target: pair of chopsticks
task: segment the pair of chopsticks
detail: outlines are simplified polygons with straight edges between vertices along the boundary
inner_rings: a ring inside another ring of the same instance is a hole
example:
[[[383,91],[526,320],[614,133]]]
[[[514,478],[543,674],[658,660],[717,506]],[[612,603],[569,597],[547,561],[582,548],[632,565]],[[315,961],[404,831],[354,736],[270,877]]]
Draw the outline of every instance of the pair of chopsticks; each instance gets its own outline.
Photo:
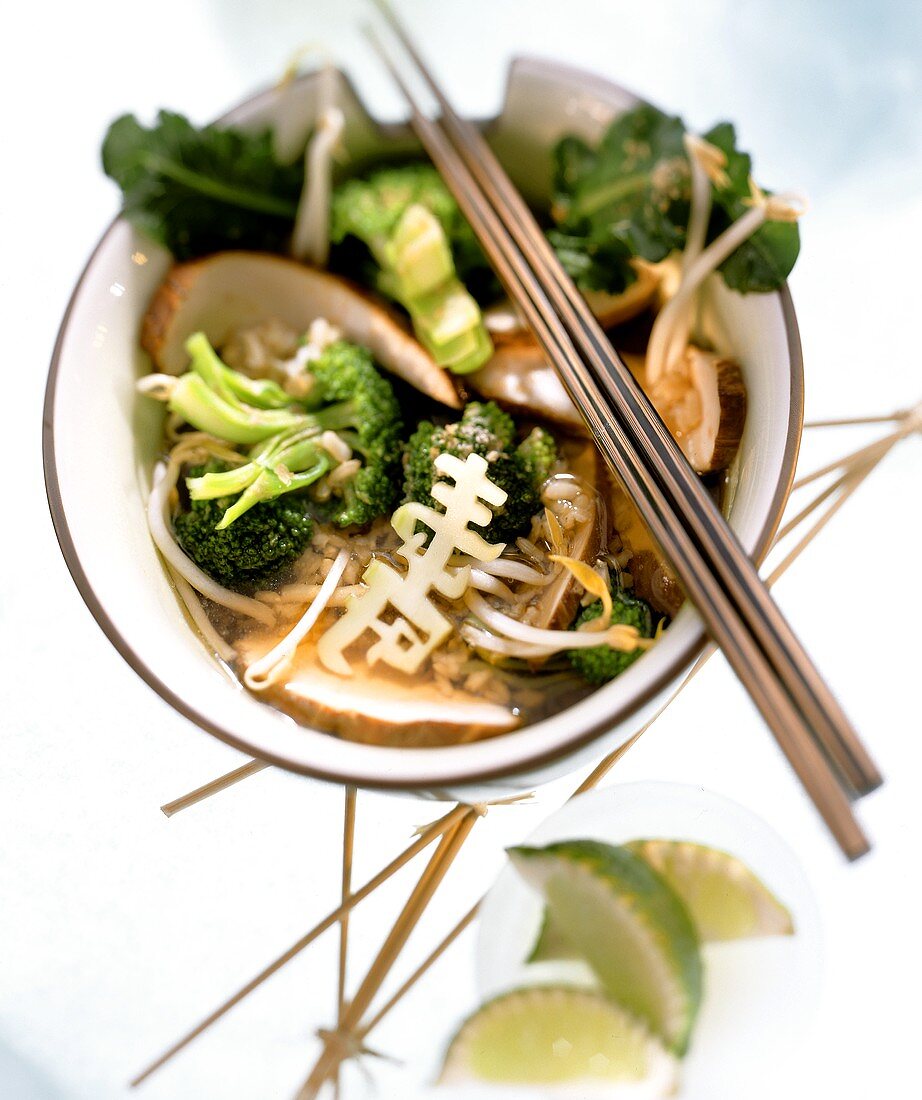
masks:
[[[475,126],[458,115],[439,86],[409,34],[385,0],[374,0],[440,109],[438,120],[427,115],[380,38],[369,29],[369,37],[410,106],[412,127],[464,213],[496,271],[580,411],[596,443],[674,569],[708,629],[747,690],[844,853],[855,860],[871,847],[852,811],[851,800],[876,788],[881,776],[850,723],[783,616],[729,526],[559,262],[531,212]]]

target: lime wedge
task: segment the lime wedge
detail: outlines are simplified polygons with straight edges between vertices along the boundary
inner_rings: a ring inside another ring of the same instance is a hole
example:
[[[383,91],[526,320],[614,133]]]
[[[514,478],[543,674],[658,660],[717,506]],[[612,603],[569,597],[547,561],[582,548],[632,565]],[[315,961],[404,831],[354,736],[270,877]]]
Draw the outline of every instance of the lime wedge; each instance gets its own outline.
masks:
[[[746,938],[794,934],[794,926],[790,912],[749,868],[737,858],[723,851],[690,842],[655,839],[631,841],[626,847],[647,862],[673,889],[683,901],[697,927],[702,942],[718,942]]]
[[[658,839],[630,841],[623,846],[641,857],[669,884],[685,905],[696,926],[701,942],[724,942],[737,939],[789,935],[794,933],[793,920],[789,911],[751,870],[737,858],[721,850],[689,842]],[[563,933],[558,929],[546,909],[541,928],[528,962],[567,961],[578,957],[578,953]]]
[[[542,849],[518,847],[508,851],[514,866],[529,883],[541,891],[547,901],[549,918],[573,949],[589,963],[607,994],[648,1025],[674,1053],[684,1054],[701,997],[702,969],[697,933],[683,904],[668,885],[643,859],[626,849],[588,840],[561,842]]]
[[[545,907],[539,932],[531,953],[526,960],[527,963],[536,963],[552,961],[571,961],[579,958],[579,954],[567,937],[557,926],[550,916],[549,909]]]
[[[518,989],[490,1000],[466,1020],[450,1043],[438,1083],[456,1085],[477,1082],[508,1085],[563,1087],[569,1095],[597,1095],[616,1100],[654,1100],[671,1094],[676,1086],[677,1064],[644,1025],[602,995],[563,986]]]

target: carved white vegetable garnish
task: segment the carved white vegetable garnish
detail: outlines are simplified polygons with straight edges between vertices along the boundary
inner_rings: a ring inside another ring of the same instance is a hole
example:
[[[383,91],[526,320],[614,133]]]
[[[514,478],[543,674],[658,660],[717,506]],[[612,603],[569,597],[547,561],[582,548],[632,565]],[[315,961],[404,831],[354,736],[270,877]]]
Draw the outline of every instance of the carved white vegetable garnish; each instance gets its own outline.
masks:
[[[487,478],[488,462],[474,453],[463,462],[453,455],[441,454],[435,460],[436,469],[455,484],[440,480],[432,487],[432,497],[446,509],[442,512],[417,502],[406,503],[395,512],[390,522],[403,542],[397,553],[408,563],[404,573],[379,558],[370,563],[363,575],[366,591],[348,602],[345,614],[319,639],[318,654],[325,667],[346,677],[353,672],[344,652],[370,629],[379,639],[365,652],[368,665],[381,661],[406,673],[416,672],[433,651],[452,633],[452,625],[430,599],[432,590],[453,601],[463,597],[471,582],[471,566],[449,566],[450,559],[459,552],[479,561],[491,562],[501,555],[505,544],[490,544],[469,525],[486,526],[493,517],[488,504],[500,508],[508,495]],[[421,523],[434,534],[426,547],[427,531],[417,529]]]

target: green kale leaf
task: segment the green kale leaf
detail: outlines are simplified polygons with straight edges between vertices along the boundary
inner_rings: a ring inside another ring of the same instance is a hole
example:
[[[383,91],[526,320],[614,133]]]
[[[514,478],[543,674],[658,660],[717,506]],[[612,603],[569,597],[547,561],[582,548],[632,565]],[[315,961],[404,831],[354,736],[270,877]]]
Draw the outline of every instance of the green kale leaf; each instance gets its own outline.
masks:
[[[552,213],[561,235],[550,235],[565,266],[583,289],[599,289],[617,293],[636,278],[628,261],[638,257],[656,263],[683,245],[689,209],[689,168],[683,145],[684,127],[680,119],[643,105],[615,120],[595,149],[576,137],[565,137],[554,150],[554,197]]]
[[[574,135],[562,138],[553,152],[554,196],[552,214],[556,227],[548,235],[566,269],[583,289],[598,289],[617,293],[635,279],[629,262],[635,258],[655,262],[684,247],[690,200],[690,171],[683,143],[685,128],[680,118],[667,115],[650,105],[642,105],[616,118],[595,148]],[[800,248],[797,224],[773,222],[764,225],[726,260],[719,270],[728,286],[742,293],[776,290],[791,271]],[[750,190],[751,157],[737,149],[734,126],[723,122],[703,136],[726,153],[728,186],[713,188],[713,208],[708,233],[709,242],[745,212]]]
[[[153,127],[145,128],[134,116],[126,115],[111,123],[102,147],[102,168],[123,190],[123,213],[135,226],[170,249],[177,259],[186,260],[225,248],[284,251],[294,220],[303,180],[303,163],[283,167],[274,158],[270,131],[252,133],[216,125],[197,128],[181,115],[161,110]]]
[[[728,287],[741,292],[767,292],[776,290],[791,272],[799,253],[800,241],[798,224],[790,222],[771,221],[765,224],[729,256],[719,269]],[[727,161],[725,171],[729,180],[729,187],[713,187],[713,205],[708,235],[710,241],[746,212],[745,200],[750,197],[751,157],[737,149],[735,129],[731,122],[718,123],[703,137],[726,153]]]

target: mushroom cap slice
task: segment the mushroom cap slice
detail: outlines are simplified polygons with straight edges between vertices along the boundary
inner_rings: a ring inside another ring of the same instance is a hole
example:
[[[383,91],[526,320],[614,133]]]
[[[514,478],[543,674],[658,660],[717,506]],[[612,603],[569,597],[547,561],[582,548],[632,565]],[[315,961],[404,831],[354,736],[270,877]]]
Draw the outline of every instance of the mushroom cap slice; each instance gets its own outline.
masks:
[[[594,444],[587,442],[574,442],[567,455],[568,472],[582,483],[589,491],[594,503],[594,515],[576,529],[572,542],[566,550],[567,556],[592,564],[607,545],[610,532],[607,502],[609,494],[608,479],[604,461]],[[532,613],[526,613],[526,622],[540,629],[563,630],[569,627],[576,616],[583,589],[567,569],[558,566],[558,575],[541,593]]]
[[[646,380],[643,357],[622,352],[621,357],[645,391],[696,471],[704,474],[728,467],[741,442],[747,408],[746,389],[739,366],[727,357],[690,345],[682,361],[654,388]],[[521,414],[545,418],[583,435],[588,430],[555,371],[535,344],[522,341],[501,345],[482,370],[469,376],[467,381],[480,395],[494,400]]]
[[[493,400],[521,415],[547,419],[572,432],[586,436],[588,432],[584,420],[572,402],[556,370],[547,360],[542,350],[531,341],[521,341],[500,345],[488,363],[479,371],[467,376],[466,382],[480,395]],[[642,382],[643,357],[621,352],[622,357],[638,380]]]
[[[482,397],[494,400],[516,413],[547,419],[569,430],[585,434],[586,429],[582,418],[570,399],[556,371],[547,361],[542,350],[531,341],[521,340],[497,346],[493,356],[480,370],[465,377],[467,384]]]
[[[492,703],[460,689],[448,696],[433,682],[376,669],[346,679],[328,671],[320,663],[313,645],[307,642],[298,649],[285,678],[258,696],[301,722],[349,740],[378,745],[402,747],[434,747],[481,739],[510,731],[520,725],[521,720],[509,707]],[[241,665],[246,666],[264,654],[279,639],[252,631],[235,643]]]
[[[734,458],[741,440],[747,411],[747,398],[745,386],[739,366],[729,358],[689,345],[682,360],[654,387],[646,387],[655,406],[695,470],[702,474],[726,468]]]
[[[686,598],[677,577],[665,559],[634,505],[620,485],[614,484],[611,489],[609,500],[613,515],[612,522],[623,547],[631,556],[629,567],[633,593],[643,599],[657,611],[674,619]]]
[[[200,260],[174,265],[153,297],[142,324],[141,343],[162,373],[181,374],[189,362],[183,343],[192,333],[203,330],[214,345],[223,344],[232,331],[275,317],[302,333],[315,318],[324,318],[341,330],[345,338],[370,350],[380,365],[434,400],[453,408],[461,408],[461,398],[453,380],[386,308],[341,278],[276,255],[228,250]]]
[[[636,316],[651,304],[658,290],[660,276],[649,265],[638,264],[634,267],[637,275],[635,282],[618,294],[612,294],[602,291],[585,291],[584,296],[591,309],[604,328],[609,328],[627,321]],[[498,345],[530,338],[530,334],[520,314],[512,302],[504,300],[486,309],[483,314],[484,323],[494,343]]]

